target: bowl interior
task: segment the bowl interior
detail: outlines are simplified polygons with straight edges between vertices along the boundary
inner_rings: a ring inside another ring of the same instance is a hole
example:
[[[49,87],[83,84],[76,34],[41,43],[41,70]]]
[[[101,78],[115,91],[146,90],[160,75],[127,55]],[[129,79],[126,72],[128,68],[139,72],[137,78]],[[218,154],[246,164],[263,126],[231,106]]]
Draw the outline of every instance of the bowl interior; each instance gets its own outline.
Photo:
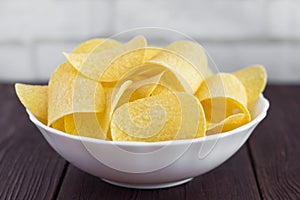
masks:
[[[170,143],[170,142],[174,143],[182,143],[200,140],[213,140],[220,137],[225,137],[229,135],[235,134],[248,128],[256,124],[257,124],[264,119],[266,115],[270,105],[268,100],[261,94],[252,111],[251,112],[252,120],[248,123],[240,127],[230,131],[217,134],[209,135],[204,137],[193,139],[178,140],[170,141],[151,142],[117,141],[113,141],[103,140],[92,138],[81,136],[76,136],[57,130],[47,126],[41,122],[27,109],[26,110],[28,114],[30,119],[35,125],[44,129],[53,134],[55,134],[72,139],[76,140],[93,142],[100,143],[111,143],[121,145],[129,145],[138,146],[140,145],[145,146],[152,145],[150,146],[160,145],[164,145]]]

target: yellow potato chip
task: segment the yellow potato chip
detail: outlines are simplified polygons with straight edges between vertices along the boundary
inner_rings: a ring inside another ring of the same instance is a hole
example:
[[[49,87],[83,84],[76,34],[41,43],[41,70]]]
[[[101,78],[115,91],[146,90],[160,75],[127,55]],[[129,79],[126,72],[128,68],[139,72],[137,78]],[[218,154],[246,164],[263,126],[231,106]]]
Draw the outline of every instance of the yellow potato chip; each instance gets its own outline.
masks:
[[[204,107],[207,121],[211,123],[217,123],[232,115],[238,114],[239,113],[243,113],[247,116],[249,121],[250,121],[250,117],[249,112],[246,106],[244,105],[232,98],[226,97],[216,97],[214,98],[208,99],[201,101],[201,103]]]
[[[135,81],[130,88],[132,93],[131,95],[130,101],[132,101],[143,98],[155,95],[161,93],[165,92],[168,90],[179,92],[185,92],[191,94],[189,87],[185,87],[184,82],[183,85],[180,79],[171,71],[167,70],[162,72],[161,72],[155,76],[145,79],[139,81]],[[134,91],[132,92],[132,90],[136,90]]]
[[[128,89],[125,93],[122,99],[121,98],[121,103],[126,103],[129,101],[135,101],[135,100],[147,97],[149,97],[153,91],[157,86],[161,78],[165,72],[166,71],[161,71],[156,74],[157,75],[148,76],[146,75],[145,77],[141,76],[135,76],[135,74],[131,74],[134,76],[125,77],[125,81],[127,78],[133,81],[133,83]],[[140,69],[144,69],[143,67]]]
[[[117,109],[114,113],[111,122],[111,132],[113,140],[144,141],[155,141],[170,140],[174,138],[179,130],[178,124],[181,124],[181,115],[180,104],[175,95],[170,92],[168,93],[142,99],[132,102],[124,104]]]
[[[78,45],[73,51],[73,53],[81,54],[85,54],[101,52],[101,51],[109,49],[120,45],[120,43],[116,41],[111,39],[101,38],[95,38],[97,39],[92,39]]]
[[[178,92],[184,92],[189,94],[193,94],[188,85],[186,81],[182,81],[178,75],[177,76],[176,72],[170,70],[166,70],[159,81],[159,84],[152,93],[152,94],[159,91],[159,89],[167,88],[170,90]],[[161,86],[163,87],[160,87]]]
[[[18,96],[21,102],[33,115],[37,117],[38,120],[45,124],[47,124],[48,114],[48,86],[30,85],[17,83],[16,85],[15,83],[15,89]]]
[[[227,122],[226,126],[232,122],[230,116],[242,113],[245,118],[239,122],[249,122],[251,119],[249,112],[247,108],[247,95],[246,90],[242,83],[234,75],[230,74],[223,73],[219,73],[206,79],[201,85],[199,89],[196,93],[196,96],[199,100],[204,108],[206,119],[209,125],[218,124],[217,128],[224,125],[223,123]],[[213,127],[208,127],[208,130],[213,129]],[[225,130],[219,128],[220,132]],[[217,129],[215,127],[214,131]]]
[[[102,113],[74,113],[64,117],[65,132],[75,135],[100,139],[106,139],[106,133],[104,133],[103,129],[100,124],[100,122],[99,122],[104,114]]]
[[[247,93],[248,103],[250,103],[256,101],[259,97],[259,96],[263,91],[266,85],[267,77],[266,72],[263,66],[259,65],[254,65],[233,73],[243,84],[245,88]]]
[[[200,87],[195,95],[197,96],[200,101],[211,98],[220,97],[229,97],[238,101],[245,105],[247,104],[247,94],[245,88],[239,79],[234,76],[234,75],[226,73],[220,73],[213,76],[207,78]]]
[[[138,88],[134,91],[132,91],[132,94],[129,101],[131,102],[133,101],[147,97],[149,97],[153,91],[156,87],[157,86],[153,83],[142,86]]]
[[[52,75],[49,82],[49,91],[48,95],[49,99],[48,110],[48,125],[51,125],[55,121],[67,115],[78,112],[102,112],[105,108],[105,94],[102,85],[81,75],[67,62],[63,63],[65,64],[60,65]]]
[[[196,97],[186,93],[176,93],[176,95],[180,102],[182,121],[179,132],[179,134],[177,134],[175,139],[186,139],[197,138],[205,136],[206,130],[206,123],[205,114],[202,106]]]
[[[65,132],[64,117],[61,118],[57,120],[52,123],[51,123],[50,127],[55,128],[53,129],[59,130]]]
[[[128,88],[132,85],[132,81],[130,80],[128,80],[124,82],[120,87],[116,86],[112,92],[111,103],[111,112],[110,110],[111,116],[113,111],[114,113],[114,111],[118,106],[120,100],[122,96]]]
[[[174,70],[188,82],[190,86],[194,93],[196,92],[204,78],[213,74],[208,67],[207,57],[202,47],[196,43],[189,41],[179,41],[173,43],[168,46],[157,55],[147,62],[153,63],[157,63],[170,68]]]
[[[126,74],[119,81],[117,85],[122,83],[127,80],[131,80],[133,83],[128,89],[124,95],[127,99],[124,101],[127,103],[129,99],[132,101],[150,96],[157,87],[162,86],[166,87],[173,91],[182,92],[186,92],[189,90],[189,86],[181,81],[176,75],[176,74],[169,69],[161,65],[153,64],[145,64],[131,70]]]
[[[145,50],[145,54],[144,63],[151,59],[155,56],[159,54],[163,49],[162,48],[154,47],[146,47]]]
[[[169,91],[164,93],[149,97],[137,100],[136,101],[124,104],[117,109],[113,115],[111,123],[111,132],[113,140],[130,141],[145,141],[149,142],[191,138],[203,136],[205,133],[205,122],[204,113],[198,100],[190,94],[182,93],[173,93]]]
[[[126,96],[124,93],[123,98],[126,103],[130,100],[131,101],[141,98],[149,96],[151,92],[155,87],[165,69],[165,68],[161,66],[151,65],[142,65],[132,69],[128,72],[117,82],[115,87],[119,88],[119,87],[127,81],[130,80],[133,84],[132,83],[128,89],[127,87]]]
[[[129,81],[126,81],[122,84],[123,85],[111,87],[113,86],[110,84],[103,84],[106,97],[106,107],[104,112],[98,116],[98,120],[103,131],[106,136],[106,138],[111,140],[110,129],[109,130],[111,118],[114,111],[117,107],[121,97],[122,97],[123,94],[128,88],[132,83],[132,81],[131,80],[127,80]]]
[[[218,133],[222,132],[226,132],[232,130],[241,126],[249,122],[249,120],[247,114],[241,113],[237,113],[239,114],[236,114],[229,116],[220,122],[218,123],[211,123],[208,125],[209,129],[208,129],[206,134],[209,135]]]
[[[114,82],[118,80],[127,72],[131,69],[142,64],[144,62],[146,41],[144,37],[139,36],[126,43],[118,46],[98,53],[82,54],[73,54],[75,53],[68,54],[64,54],[67,59],[72,65],[75,68],[81,73],[92,80],[106,82]]]

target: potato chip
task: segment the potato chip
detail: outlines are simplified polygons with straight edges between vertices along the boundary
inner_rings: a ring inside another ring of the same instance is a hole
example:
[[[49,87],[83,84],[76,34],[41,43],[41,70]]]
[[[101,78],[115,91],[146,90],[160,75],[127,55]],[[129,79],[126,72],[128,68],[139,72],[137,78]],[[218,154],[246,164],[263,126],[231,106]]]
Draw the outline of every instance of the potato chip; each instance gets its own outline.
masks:
[[[63,63],[65,64],[60,65],[52,75],[49,82],[49,94],[48,115],[48,125],[50,125],[55,121],[63,117],[63,116],[78,112],[102,112],[105,108],[105,96],[103,88],[101,84],[92,80],[88,79],[81,75],[67,62]]]
[[[183,85],[181,81],[179,79],[172,71],[166,70],[157,75],[150,78],[138,81],[135,82],[130,88],[132,93],[131,95],[130,101],[132,101],[143,98],[155,95],[161,93],[165,92],[168,90],[179,92],[185,92],[189,94],[193,93],[189,91],[190,87],[184,87],[187,85]],[[132,90],[136,90],[134,91],[132,92]]]
[[[197,99],[191,95],[184,93],[173,93],[169,91],[164,93],[149,97],[137,100],[136,101],[124,104],[117,109],[113,115],[111,123],[111,132],[113,140],[130,141],[148,141],[148,142],[190,138],[203,136],[205,133],[205,122],[204,113],[201,109],[201,106]],[[191,112],[195,112],[195,114],[191,115]],[[193,116],[189,118],[187,116]]]
[[[105,113],[74,113],[64,117],[64,119],[65,131],[68,133],[81,136],[94,138],[99,139],[106,139],[106,132],[105,134],[102,127],[101,127],[99,122],[104,114]]]
[[[182,122],[180,127],[179,134],[177,134],[175,139],[186,139],[197,138],[205,136],[206,130],[206,123],[205,114],[202,106],[198,100],[197,98],[192,95],[185,93],[176,93],[176,95],[180,102],[180,104],[182,115]]]
[[[159,81],[159,84],[152,93],[152,94],[159,91],[161,92],[164,88],[168,88],[170,90],[178,92],[184,92],[189,94],[193,94],[188,85],[186,81],[182,81],[176,72],[170,70],[166,70]],[[162,86],[164,87],[159,87]]]
[[[160,85],[168,88],[173,91],[182,92],[187,92],[189,88],[186,83],[182,83],[176,74],[169,69],[161,65],[150,63],[152,64],[145,64],[140,66],[133,69],[128,73],[123,76],[121,80],[117,83],[120,84],[127,80],[133,81],[133,83],[128,89],[126,93],[126,98],[125,102],[127,103],[128,100],[132,101],[150,96],[158,86],[160,89]]]
[[[110,103],[111,101],[111,112],[110,110],[111,116],[113,111],[114,113],[114,111],[117,107],[122,96],[127,89],[132,85],[132,81],[130,80],[128,80],[124,82],[120,87],[116,86],[114,89],[114,91],[112,93],[112,97]]]
[[[230,116],[242,113],[245,118],[239,121],[244,123],[245,121],[249,122],[251,120],[250,115],[247,109],[247,95],[246,90],[242,83],[233,75],[224,73],[220,73],[206,79],[201,85],[199,89],[196,94],[196,96],[199,100],[204,108],[206,119],[209,125],[219,124],[215,127],[225,126],[230,127],[226,125],[229,124],[234,120],[231,120]],[[214,127],[208,127],[208,130],[213,129]],[[226,130],[222,128],[220,132]],[[231,127],[234,128],[233,124]],[[223,124],[226,122],[228,124]]]
[[[121,100],[121,103],[127,103],[128,101],[132,101],[150,96],[152,92],[153,91],[163,75],[166,69],[164,67],[155,65],[143,65],[133,69],[128,73],[123,76],[121,80],[120,79],[117,85],[121,85],[124,81],[131,80],[133,84],[128,88],[126,92],[124,92],[123,97]]]
[[[55,128],[53,129],[59,130],[63,132],[65,132],[65,130],[64,117],[61,118],[57,120],[52,123],[51,123],[50,127]]]
[[[231,74],[225,73],[220,73],[206,79],[201,86],[195,95],[197,96],[200,101],[200,102],[206,99],[218,97],[226,97],[234,99],[240,102],[245,105],[247,104],[247,94],[245,88],[238,78]]]
[[[194,93],[196,92],[204,78],[213,75],[209,69],[206,55],[202,47],[196,43],[189,41],[179,41],[173,43],[168,46],[163,50],[156,56],[147,62],[153,63],[157,63],[170,68],[174,70],[188,82]]]
[[[243,84],[245,88],[247,93],[248,103],[250,103],[256,101],[259,97],[259,96],[263,91],[266,85],[267,77],[266,72],[263,66],[259,65],[254,65],[233,73]]]
[[[110,129],[110,123],[112,115],[114,111],[117,107],[120,99],[123,94],[128,88],[132,83],[132,81],[131,80],[127,80],[129,81],[126,81],[122,84],[123,85],[111,87],[113,86],[110,84],[104,84],[104,89],[106,97],[106,102],[107,102],[105,110],[103,113],[103,116],[102,114],[98,115],[98,120],[103,131],[106,136],[106,138],[111,140]]]
[[[120,43],[116,41],[111,39],[101,38],[95,38],[97,39],[92,39],[78,45],[73,51],[73,53],[82,54],[97,53],[108,49],[113,48],[120,45]]]
[[[154,47],[147,47],[145,48],[145,52],[144,63],[145,63],[149,60],[153,58],[153,57],[157,55],[163,50],[162,48]]]
[[[18,96],[21,102],[33,115],[37,117],[38,120],[45,124],[47,124],[48,114],[48,86],[30,85],[17,83],[16,85],[15,83],[15,89]]]
[[[144,62],[146,41],[144,37],[138,36],[133,39],[127,43],[98,53],[82,54],[73,54],[75,53],[68,54],[64,54],[68,61],[81,73],[92,80],[106,82],[114,82],[118,80],[127,72],[131,69],[142,64]]]
[[[218,123],[211,123],[208,125],[209,129],[208,129],[206,134],[209,135],[218,133],[222,132],[226,132],[232,130],[241,126],[249,122],[249,120],[247,114],[241,113],[237,113],[239,114],[236,114],[229,116],[220,122]]]
[[[249,120],[250,120],[249,112],[246,106],[242,104],[234,99],[226,97],[217,97],[209,99],[208,99],[201,101],[201,103],[204,107],[207,121],[211,123],[218,123],[228,117],[239,113],[245,113]]]
[[[178,124],[181,124],[181,115],[180,104],[175,95],[170,92],[154,96],[138,100],[128,103],[124,104],[117,109],[113,115],[111,122],[111,132],[113,140],[144,141],[158,141],[172,139],[176,136],[176,133],[180,130]]]

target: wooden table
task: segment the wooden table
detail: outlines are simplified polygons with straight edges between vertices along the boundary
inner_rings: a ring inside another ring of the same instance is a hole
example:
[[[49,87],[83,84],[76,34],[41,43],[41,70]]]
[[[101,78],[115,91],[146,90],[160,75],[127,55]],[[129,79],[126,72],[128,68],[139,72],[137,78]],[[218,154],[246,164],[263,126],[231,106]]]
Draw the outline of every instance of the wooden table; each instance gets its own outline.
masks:
[[[0,84],[0,199],[7,199],[138,199],[261,199],[300,199],[300,86],[268,86],[264,95],[271,101],[271,107],[268,116],[259,126],[248,141],[233,157],[216,169],[204,175],[197,177],[187,184],[167,189],[149,190],[126,189],[108,184],[76,168],[67,162],[51,149],[35,126],[30,122],[24,109],[16,97],[13,85]]]

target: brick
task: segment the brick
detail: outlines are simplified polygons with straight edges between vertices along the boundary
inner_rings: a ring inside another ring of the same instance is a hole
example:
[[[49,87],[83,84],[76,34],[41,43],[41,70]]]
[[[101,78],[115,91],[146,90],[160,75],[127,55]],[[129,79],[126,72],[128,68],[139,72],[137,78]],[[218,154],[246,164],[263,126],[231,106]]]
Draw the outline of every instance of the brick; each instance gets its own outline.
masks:
[[[43,81],[48,80],[53,72],[57,67],[58,66],[66,60],[62,53],[63,52],[71,52],[72,50],[78,43],[72,43],[60,42],[62,43],[56,42],[41,42],[37,44],[36,45],[34,53],[33,51],[33,56],[35,59],[35,68],[37,72],[36,74],[37,74],[36,78]]]
[[[97,21],[96,28],[98,34],[106,33],[108,29],[110,16],[109,5],[108,1],[101,1],[101,3],[97,3],[97,11],[95,9],[90,1],[61,1],[47,0],[43,1],[33,0],[29,0],[25,1],[0,1],[1,10],[0,15],[1,33],[0,40],[16,39],[23,40],[30,40],[42,38],[83,38],[91,36],[91,32],[94,26],[93,24]],[[98,12],[97,16],[92,15],[91,11]]]
[[[108,36],[112,33],[112,29],[114,20],[113,6],[113,2],[109,0],[105,0],[97,1],[92,0],[91,2],[90,0],[90,11],[89,9],[90,14],[89,18],[90,18],[89,22],[90,26],[90,33],[89,31],[90,36],[95,37],[101,37]]]
[[[235,71],[250,65],[257,64],[261,64],[265,66],[267,70],[268,74],[268,78],[270,82],[277,83],[283,82],[290,83],[300,83],[300,72],[299,57],[300,47],[300,43],[296,44],[287,43],[283,42],[248,42],[242,43],[204,43],[204,47],[209,53],[212,58],[217,65],[220,71],[230,72]]]
[[[299,1],[291,0],[279,0],[275,1],[269,1],[268,8],[269,17],[268,26],[268,33],[269,37],[277,38],[282,39],[300,39],[300,13],[299,11],[300,7],[300,3]]]
[[[31,64],[30,56],[29,52],[30,48],[24,44],[0,44],[0,53],[1,57],[0,62],[0,81],[4,82],[21,81],[26,81],[33,80],[36,74]]]
[[[266,26],[264,18],[265,10],[263,1],[238,1],[234,0],[226,1],[221,1],[193,0],[189,1],[173,0],[160,1],[158,0],[151,1],[141,0],[130,0],[126,1],[120,0],[116,0],[116,15],[115,32],[119,32],[125,30],[137,27],[153,26],[166,27],[176,30],[197,38],[217,38],[218,40],[230,38],[231,39],[261,37],[265,32],[265,26]]]

